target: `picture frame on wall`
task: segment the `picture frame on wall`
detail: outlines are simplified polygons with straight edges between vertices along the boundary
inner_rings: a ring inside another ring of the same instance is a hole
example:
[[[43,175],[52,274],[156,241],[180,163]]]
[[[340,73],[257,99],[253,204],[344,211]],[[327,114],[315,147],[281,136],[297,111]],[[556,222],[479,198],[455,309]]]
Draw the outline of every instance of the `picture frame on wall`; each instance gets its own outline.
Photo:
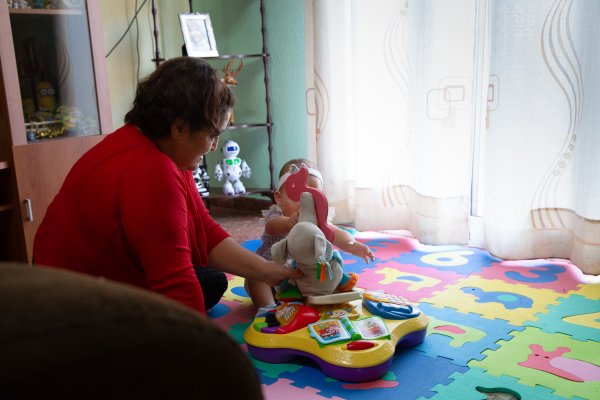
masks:
[[[179,16],[186,49],[187,55],[191,57],[216,57],[219,55],[209,14],[205,13],[180,13]]]

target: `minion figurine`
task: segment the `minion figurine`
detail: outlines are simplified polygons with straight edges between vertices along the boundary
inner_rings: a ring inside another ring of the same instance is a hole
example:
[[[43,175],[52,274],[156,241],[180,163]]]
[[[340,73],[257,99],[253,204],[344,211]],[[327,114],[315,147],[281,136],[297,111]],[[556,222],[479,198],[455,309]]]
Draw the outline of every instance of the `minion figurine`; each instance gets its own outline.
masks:
[[[48,81],[41,81],[36,84],[35,88],[36,92],[36,98],[38,106],[38,111],[43,113],[47,113],[54,114],[56,109],[55,90],[52,84]]]

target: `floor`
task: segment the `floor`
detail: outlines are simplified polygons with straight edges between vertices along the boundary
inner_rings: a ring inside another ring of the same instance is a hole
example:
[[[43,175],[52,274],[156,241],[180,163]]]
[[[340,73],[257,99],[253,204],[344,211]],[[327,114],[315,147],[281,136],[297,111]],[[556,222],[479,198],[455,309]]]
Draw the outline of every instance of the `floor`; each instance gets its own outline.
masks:
[[[210,213],[214,220],[218,222],[231,236],[239,242],[243,243],[251,239],[255,239],[261,236],[263,229],[263,225],[260,220],[261,216],[260,211],[230,209],[222,207],[211,207]]]
[[[259,201],[248,204],[236,204],[233,206],[230,204],[211,204],[210,209],[210,213],[214,220],[220,224],[234,239],[241,243],[247,242],[247,240],[259,238],[262,234],[264,224],[260,221],[261,217],[260,210],[267,209],[270,203],[265,201]]]
[[[345,343],[329,342],[327,349],[315,344],[307,328],[284,335],[271,335],[266,316],[254,317],[256,311],[247,295],[242,278],[233,277],[220,303],[209,312],[210,318],[257,359],[252,361],[262,384],[264,398],[268,400],[293,399],[363,400],[368,399],[441,400],[479,400],[485,397],[480,389],[518,393],[521,399],[535,400],[600,399],[600,330],[597,325],[600,312],[600,284],[589,282],[579,269],[567,260],[501,260],[481,248],[461,246],[425,246],[409,236],[380,232],[356,232],[356,239],[369,245],[376,259],[367,264],[362,259],[342,252],[345,272],[359,274],[359,287],[376,294],[384,292],[391,300],[416,303],[429,322],[423,343],[422,336],[415,337],[396,348],[394,343],[407,334],[397,327],[421,327],[426,319],[401,320],[385,318],[394,307],[374,306],[375,320],[359,300],[354,303],[359,320],[348,318],[342,325],[329,322],[315,325],[322,338],[339,340],[343,333],[375,345],[366,352],[351,352]],[[255,214],[239,212],[223,214],[223,220],[243,228],[239,232],[245,235],[253,228],[245,223],[257,219]],[[329,377],[346,378],[346,372],[359,381],[370,372],[380,379],[355,383]],[[344,368],[327,363],[328,353],[345,360]],[[281,313],[294,319],[293,305],[280,306]],[[344,306],[327,312],[337,316],[354,309]],[[382,321],[395,334],[383,337]],[[319,311],[303,305],[306,316]],[[244,246],[254,252],[257,243],[253,241]],[[309,323],[296,319],[289,323],[296,326]]]

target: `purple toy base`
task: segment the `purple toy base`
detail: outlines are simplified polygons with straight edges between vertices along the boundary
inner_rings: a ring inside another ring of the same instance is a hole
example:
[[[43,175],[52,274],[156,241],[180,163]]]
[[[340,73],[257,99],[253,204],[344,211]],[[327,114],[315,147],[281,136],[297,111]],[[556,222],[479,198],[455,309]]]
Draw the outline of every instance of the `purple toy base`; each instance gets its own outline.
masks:
[[[286,363],[298,356],[307,358],[315,361],[325,375],[341,381],[354,382],[363,382],[375,380],[381,377],[390,369],[392,361],[392,356],[380,364],[364,368],[356,368],[337,366],[324,361],[315,355],[300,350],[280,348],[264,348],[253,346],[248,344],[247,347],[251,356],[258,360],[271,363]],[[412,347],[422,342],[425,339],[427,328],[413,332],[405,336],[397,343],[396,348]]]

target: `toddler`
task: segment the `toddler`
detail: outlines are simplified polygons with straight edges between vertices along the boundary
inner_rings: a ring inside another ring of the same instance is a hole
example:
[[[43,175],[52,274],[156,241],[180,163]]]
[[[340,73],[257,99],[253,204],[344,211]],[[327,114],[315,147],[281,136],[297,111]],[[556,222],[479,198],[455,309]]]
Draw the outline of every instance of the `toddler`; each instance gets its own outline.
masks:
[[[323,178],[313,162],[305,159],[294,159],[285,163],[280,171],[277,189],[274,194],[275,204],[263,213],[265,224],[264,232],[261,238],[262,242],[261,246],[257,249],[257,253],[268,260],[272,260],[271,246],[280,240],[285,238],[292,228],[298,221],[299,201],[294,201],[288,198],[283,187],[289,175],[290,168],[293,164],[299,168],[304,164],[308,169],[307,186],[320,190],[323,188]],[[361,258],[368,262],[373,260],[374,256],[368,246],[354,240],[351,234],[340,228],[333,226],[335,234],[333,244],[341,250]],[[264,282],[247,279],[245,284],[246,290],[257,308],[270,308],[275,305],[272,288]]]

